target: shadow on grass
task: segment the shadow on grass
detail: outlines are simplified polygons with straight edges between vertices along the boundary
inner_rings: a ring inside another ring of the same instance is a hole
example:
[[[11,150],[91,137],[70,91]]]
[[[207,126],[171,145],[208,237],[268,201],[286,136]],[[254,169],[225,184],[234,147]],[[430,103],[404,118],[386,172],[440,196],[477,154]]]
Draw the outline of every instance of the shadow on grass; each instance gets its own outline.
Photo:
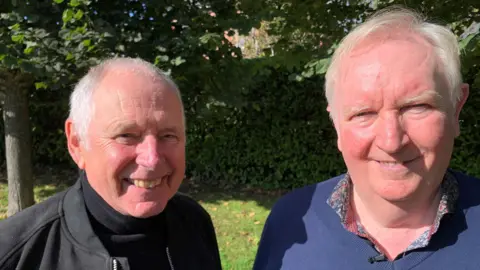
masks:
[[[224,203],[228,201],[237,201],[245,203],[250,202],[254,202],[259,206],[264,208],[270,210],[278,199],[283,195],[289,191],[287,190],[266,190],[240,187],[227,189],[199,184],[201,181],[190,179],[185,179],[182,183],[179,191],[188,195],[197,201],[215,204]]]
[[[266,209],[270,210],[274,204],[280,196],[279,194],[258,194],[250,192],[246,192],[231,190],[225,190],[211,189],[205,188],[201,190],[193,190],[187,193],[190,196],[199,202],[213,203],[217,204],[223,201],[231,201],[254,202],[258,205]]]

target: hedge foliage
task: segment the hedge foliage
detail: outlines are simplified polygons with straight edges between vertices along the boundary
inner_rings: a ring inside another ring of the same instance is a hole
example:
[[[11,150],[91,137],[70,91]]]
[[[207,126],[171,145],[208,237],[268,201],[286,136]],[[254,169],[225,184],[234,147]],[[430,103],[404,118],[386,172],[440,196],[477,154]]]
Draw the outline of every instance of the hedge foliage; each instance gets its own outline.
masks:
[[[322,77],[315,77],[299,82],[291,79],[291,72],[282,69],[268,68],[254,78],[250,87],[241,94],[242,106],[235,106],[219,102],[208,104],[204,110],[192,112],[187,108],[188,139],[187,148],[187,175],[200,183],[222,188],[247,187],[269,189],[289,189],[324,180],[345,171],[345,167],[336,146],[336,135],[326,111],[326,104],[322,89],[323,81]],[[33,152],[34,164],[41,166],[48,165],[74,166],[67,152],[63,130],[64,119],[68,116],[68,97],[70,89],[59,92],[45,92],[32,98],[31,103],[31,115],[34,147]],[[461,116],[461,135],[457,140],[452,167],[480,177],[480,134],[477,129],[479,124],[480,114],[476,107],[480,100],[478,89],[471,89],[469,98]],[[4,155],[4,138],[0,137],[1,155]],[[4,129],[0,123],[0,132]]]
[[[190,136],[187,148],[190,174],[212,184],[222,186],[249,186],[269,189],[298,187],[322,179],[326,179],[344,170],[335,142],[335,135],[328,117],[322,89],[323,82],[321,78],[307,80],[300,82],[290,80],[288,72],[271,69],[262,77],[256,79],[256,83],[243,96],[243,100],[246,105],[241,108],[215,106],[209,115],[189,124]]]
[[[26,72],[35,75],[35,82],[30,97],[30,110],[34,164],[38,167],[49,165],[74,166],[67,151],[63,129],[64,121],[68,113],[68,97],[76,77],[83,75],[86,68],[109,56],[120,55],[141,57],[173,75],[181,90],[186,109],[188,138],[187,147],[187,175],[205,184],[220,187],[284,188],[288,189],[323,180],[346,170],[336,146],[335,132],[328,117],[322,89],[324,73],[332,53],[347,30],[380,8],[394,4],[403,4],[422,12],[434,21],[446,23],[458,37],[462,53],[462,71],[468,84],[475,85],[462,115],[462,133],[458,140],[451,166],[480,177],[479,155],[480,137],[477,131],[479,115],[475,107],[480,100],[477,91],[480,86],[480,61],[479,8],[472,8],[479,0],[445,1],[440,5],[435,0],[415,1],[311,1],[287,0],[197,1],[199,5],[192,5],[189,1],[175,0],[159,5],[157,0],[131,1],[0,1],[1,16],[0,21],[0,65],[2,72]],[[228,31],[228,41],[224,31],[234,29],[244,37],[248,33],[250,41],[254,41],[256,54],[264,57],[246,60],[240,47],[240,38],[236,44],[229,43],[236,39],[235,31]],[[0,156],[5,156],[4,136],[0,136]],[[265,22],[264,31],[249,31]],[[0,134],[4,134],[3,124],[0,120]],[[1,167],[6,159],[0,158]],[[268,44],[259,41],[269,39]]]

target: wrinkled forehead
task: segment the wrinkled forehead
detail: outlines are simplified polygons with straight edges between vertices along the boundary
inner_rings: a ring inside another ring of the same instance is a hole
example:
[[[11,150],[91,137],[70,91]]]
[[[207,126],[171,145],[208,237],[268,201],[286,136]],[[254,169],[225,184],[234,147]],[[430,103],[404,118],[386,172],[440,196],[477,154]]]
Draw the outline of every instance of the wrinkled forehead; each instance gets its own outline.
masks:
[[[387,89],[393,88],[397,89],[415,84],[422,84],[435,77],[437,62],[432,46],[424,40],[415,36],[407,36],[387,39],[367,40],[358,45],[341,59],[337,80],[336,95],[346,91],[350,94],[354,91],[361,91]]]
[[[397,34],[393,35],[373,35],[368,38],[361,41],[348,52],[342,59],[340,67],[340,74],[344,74],[347,72],[360,65],[365,66],[381,65],[385,69],[390,69],[387,71],[398,71],[405,72],[410,71],[412,67],[422,67],[426,66],[433,71],[436,64],[436,57],[433,51],[433,46],[423,38],[417,35],[406,33],[403,35]]]
[[[181,110],[179,101],[175,91],[169,83],[153,74],[133,69],[132,70],[124,69],[116,69],[105,74],[101,79],[94,92],[94,102],[97,107],[103,111],[111,109],[120,109],[124,112],[131,111],[140,108],[163,109],[176,109]]]

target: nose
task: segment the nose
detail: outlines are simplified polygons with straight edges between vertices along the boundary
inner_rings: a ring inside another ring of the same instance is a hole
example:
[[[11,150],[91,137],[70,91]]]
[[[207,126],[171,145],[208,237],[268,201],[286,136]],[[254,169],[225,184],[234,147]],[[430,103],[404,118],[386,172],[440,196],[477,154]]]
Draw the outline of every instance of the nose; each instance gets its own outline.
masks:
[[[138,165],[148,168],[153,170],[159,163],[161,159],[159,152],[158,141],[155,136],[146,136],[143,140],[137,147],[137,156],[136,161]]]
[[[409,138],[405,130],[402,122],[399,115],[391,114],[379,118],[378,121],[379,121],[376,128],[376,134],[375,143],[379,148],[388,153],[393,153],[397,152],[403,148],[408,142]]]

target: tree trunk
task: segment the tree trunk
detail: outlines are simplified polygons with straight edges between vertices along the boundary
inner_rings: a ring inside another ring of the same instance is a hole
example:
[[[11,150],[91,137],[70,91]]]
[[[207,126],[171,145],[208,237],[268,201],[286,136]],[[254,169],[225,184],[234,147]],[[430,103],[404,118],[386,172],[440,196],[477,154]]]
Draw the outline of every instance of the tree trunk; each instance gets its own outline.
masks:
[[[26,84],[20,82],[21,75],[9,74],[4,81],[6,90],[5,92],[4,109],[3,117],[5,130],[5,146],[7,168],[8,186],[8,205],[7,216],[11,216],[16,213],[34,204],[32,171],[31,150],[31,141],[30,122],[28,110],[28,88]]]

